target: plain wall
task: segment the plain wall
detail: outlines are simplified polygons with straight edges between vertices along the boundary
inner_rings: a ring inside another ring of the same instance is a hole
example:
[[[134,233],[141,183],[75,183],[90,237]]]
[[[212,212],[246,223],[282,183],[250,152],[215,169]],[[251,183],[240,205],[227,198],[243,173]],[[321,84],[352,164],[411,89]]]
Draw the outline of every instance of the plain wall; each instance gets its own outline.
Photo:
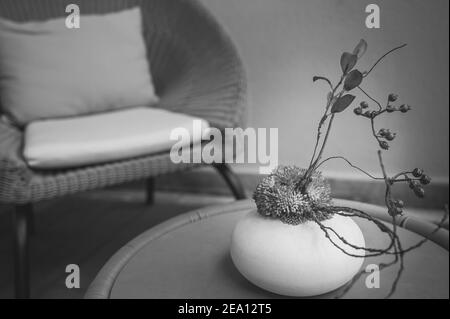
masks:
[[[432,176],[448,183],[449,159],[449,97],[448,93],[449,47],[448,0],[412,0],[368,1],[342,0],[201,0],[218,19],[228,32],[239,50],[247,70],[250,93],[249,114],[249,127],[279,127],[279,158],[281,164],[293,164],[304,167],[308,164],[312,151],[317,123],[323,113],[327,87],[322,84],[312,84],[313,75],[324,75],[335,81],[340,74],[339,58],[342,52],[352,50],[362,37],[369,43],[369,50],[360,62],[362,71],[371,65],[377,58],[390,49],[402,43],[407,43],[408,47],[391,56],[373,72],[363,85],[373,96],[384,102],[391,91],[400,95],[399,103],[409,103],[414,110],[405,115],[400,112],[377,121],[379,129],[383,126],[399,133],[385,159],[390,173],[421,166]],[[337,117],[325,155],[343,155],[355,163],[371,172],[378,173],[379,167],[376,155],[377,145],[371,134],[369,120],[354,116],[351,108]],[[371,3],[377,3],[381,9],[381,29],[366,29],[365,24],[365,6]],[[333,162],[323,168],[329,175],[362,176],[341,162]],[[243,170],[256,171],[256,166],[246,165]]]

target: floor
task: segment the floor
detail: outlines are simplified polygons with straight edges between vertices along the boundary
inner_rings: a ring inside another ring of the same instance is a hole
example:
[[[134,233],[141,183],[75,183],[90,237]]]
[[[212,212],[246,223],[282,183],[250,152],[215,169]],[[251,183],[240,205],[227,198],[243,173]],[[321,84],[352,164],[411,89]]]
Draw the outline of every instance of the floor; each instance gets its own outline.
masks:
[[[182,194],[173,194],[157,192],[154,206],[145,206],[144,201],[144,192],[128,191],[114,189],[87,193],[42,203],[36,206],[36,233],[32,238],[31,261],[32,298],[82,298],[90,283],[106,261],[122,246],[145,230],[169,218],[199,207],[229,202],[234,199],[228,197]],[[13,298],[12,246],[11,233],[11,213],[10,208],[0,206],[0,298]],[[78,264],[81,272],[81,287],[77,289],[68,289],[65,285],[66,274],[65,269],[68,264]],[[417,217],[432,220],[439,219],[440,211],[411,210],[410,213]]]
[[[35,207],[37,233],[32,237],[31,258],[32,271],[31,276],[32,292],[32,298],[82,298],[90,283],[102,266],[119,248],[144,231],[162,222],[167,219],[196,208],[211,205],[232,201],[232,198],[208,196],[156,193],[155,203],[152,207],[144,205],[144,194],[134,192],[98,191],[51,201],[40,204]],[[13,285],[11,225],[11,212],[9,208],[0,207],[0,298],[13,298]],[[68,264],[76,264],[80,267],[81,279],[81,289],[67,289],[65,285],[66,274],[65,269]]]

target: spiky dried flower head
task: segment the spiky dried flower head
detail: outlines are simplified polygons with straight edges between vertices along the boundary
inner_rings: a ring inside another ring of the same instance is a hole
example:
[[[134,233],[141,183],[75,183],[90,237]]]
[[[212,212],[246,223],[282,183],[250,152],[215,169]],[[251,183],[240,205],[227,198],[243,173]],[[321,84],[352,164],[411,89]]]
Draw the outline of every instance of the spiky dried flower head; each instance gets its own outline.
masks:
[[[279,219],[283,222],[289,224],[296,225],[315,220],[322,221],[330,218],[332,215],[326,208],[331,205],[330,186],[320,173],[316,172],[311,176],[311,179],[304,192],[299,191],[297,186],[305,176],[306,170],[293,166],[279,166],[269,175],[262,180],[257,187],[253,195],[259,214],[268,217]]]

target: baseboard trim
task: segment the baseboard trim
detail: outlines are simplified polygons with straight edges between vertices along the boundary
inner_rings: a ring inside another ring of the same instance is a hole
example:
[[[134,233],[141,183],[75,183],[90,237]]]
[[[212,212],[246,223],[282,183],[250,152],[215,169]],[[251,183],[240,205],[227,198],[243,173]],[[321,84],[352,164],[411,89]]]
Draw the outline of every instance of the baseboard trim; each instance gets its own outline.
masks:
[[[189,193],[195,193],[215,195],[231,195],[230,191],[225,183],[213,168],[208,167],[191,171],[161,176],[156,179],[156,190]],[[329,180],[332,190],[333,196],[337,198],[360,201],[373,204],[384,205],[384,198],[385,186],[382,181],[336,177],[330,177]],[[443,209],[448,202],[449,186],[448,182],[443,180],[434,182],[426,187],[426,196],[423,200],[416,197],[407,185],[399,185],[394,188],[396,197],[402,199],[410,207],[433,209]],[[251,194],[260,180],[264,177],[263,175],[241,172],[237,172],[246,190]]]

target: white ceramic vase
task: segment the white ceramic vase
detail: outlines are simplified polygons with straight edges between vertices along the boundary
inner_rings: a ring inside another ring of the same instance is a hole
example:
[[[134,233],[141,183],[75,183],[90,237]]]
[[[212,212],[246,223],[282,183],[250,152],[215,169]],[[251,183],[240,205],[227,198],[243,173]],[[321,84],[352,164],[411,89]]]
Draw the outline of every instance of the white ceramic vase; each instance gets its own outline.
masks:
[[[297,226],[285,224],[276,219],[264,217],[254,211],[249,213],[237,223],[233,234],[230,251],[233,262],[242,275],[254,284],[264,289],[281,295],[302,297],[320,295],[334,290],[344,285],[358,272],[363,262],[363,258],[352,257],[345,254],[333,245],[315,222],[308,222]],[[364,237],[359,227],[351,218],[337,215],[322,223],[326,226],[331,227],[350,243],[361,247],[365,247]],[[356,250],[346,246],[333,235],[332,238],[349,252],[360,255],[365,253],[360,250]]]

